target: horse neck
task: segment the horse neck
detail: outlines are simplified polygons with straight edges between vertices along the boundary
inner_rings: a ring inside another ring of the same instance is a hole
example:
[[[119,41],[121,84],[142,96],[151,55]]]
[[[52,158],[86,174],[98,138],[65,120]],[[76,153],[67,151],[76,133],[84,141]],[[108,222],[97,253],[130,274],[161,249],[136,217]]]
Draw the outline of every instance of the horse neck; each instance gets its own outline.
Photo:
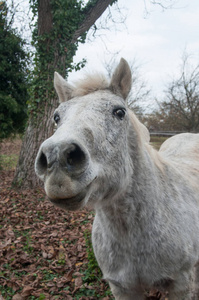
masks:
[[[136,117],[132,112],[131,117],[131,125],[129,129],[129,150],[132,162],[133,168],[133,172],[131,184],[130,191],[131,196],[137,199],[138,203],[140,198],[143,203],[145,198],[147,202],[154,190],[158,191],[154,187],[154,182],[158,183],[162,182],[165,166],[165,162],[157,150],[156,150],[149,144],[150,138],[149,133],[147,129]]]

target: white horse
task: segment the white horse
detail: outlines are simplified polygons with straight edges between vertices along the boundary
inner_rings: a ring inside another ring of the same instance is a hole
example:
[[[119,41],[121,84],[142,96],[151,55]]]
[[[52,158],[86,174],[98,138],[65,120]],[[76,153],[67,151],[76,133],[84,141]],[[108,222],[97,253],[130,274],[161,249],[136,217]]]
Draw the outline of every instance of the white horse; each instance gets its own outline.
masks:
[[[153,287],[169,291],[169,300],[199,300],[199,269],[197,265],[199,258],[199,135],[186,133],[178,135],[167,140],[162,146],[158,152],[149,145],[149,133],[127,106],[126,99],[131,88],[131,71],[126,61],[122,58],[109,83],[104,77],[99,75],[91,76],[74,86],[68,84],[59,74],[55,72],[55,87],[61,103],[54,113],[54,119],[57,124],[57,131],[42,144],[38,153],[35,165],[36,173],[44,182],[46,193],[50,201],[56,205],[68,210],[80,209],[88,203],[94,207],[96,214],[93,226],[92,239],[95,255],[105,278],[109,283],[116,300],[143,300],[145,291]]]

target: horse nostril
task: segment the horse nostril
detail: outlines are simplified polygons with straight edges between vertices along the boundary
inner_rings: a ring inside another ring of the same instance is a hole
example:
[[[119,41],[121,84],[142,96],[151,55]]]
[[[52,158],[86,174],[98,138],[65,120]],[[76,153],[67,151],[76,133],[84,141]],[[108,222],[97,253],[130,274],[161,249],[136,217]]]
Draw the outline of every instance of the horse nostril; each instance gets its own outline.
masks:
[[[75,143],[69,143],[63,142],[55,145],[54,143],[48,144],[43,145],[37,156],[35,164],[35,169],[37,174],[43,180],[45,175],[50,172],[53,172],[56,168],[60,167],[72,175],[77,176],[84,172],[87,165],[88,155],[85,149],[79,145]]]
[[[76,144],[72,144],[69,149],[66,150],[67,167],[68,166],[70,168],[77,168],[79,169],[84,166],[84,165],[86,161],[86,156],[80,147]]]
[[[46,155],[42,152],[37,160],[37,168],[40,174],[41,173],[45,173],[47,169],[48,166],[47,161]]]

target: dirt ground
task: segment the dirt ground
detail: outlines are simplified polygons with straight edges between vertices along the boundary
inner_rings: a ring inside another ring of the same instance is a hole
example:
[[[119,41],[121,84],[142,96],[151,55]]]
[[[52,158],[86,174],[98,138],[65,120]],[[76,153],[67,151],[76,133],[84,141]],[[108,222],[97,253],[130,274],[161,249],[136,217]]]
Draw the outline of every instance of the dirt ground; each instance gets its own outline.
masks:
[[[8,155],[13,154],[19,155],[22,142],[22,140],[18,138],[13,138],[15,139],[9,139],[5,140],[1,143],[0,144],[0,154],[4,154]]]
[[[106,282],[102,280],[102,275],[97,265],[92,249],[90,236],[94,216],[94,212],[86,209],[76,212],[66,212],[52,206],[47,200],[45,196],[44,191],[40,188],[33,190],[15,190],[11,186],[15,168],[12,165],[8,168],[0,170],[0,300],[51,299],[64,299],[68,300],[75,299],[99,299],[106,300],[113,299],[112,295]],[[15,156],[19,154],[21,143],[20,139],[6,141],[0,145],[0,154],[4,157]],[[151,291],[146,298],[149,300],[163,300],[167,298],[156,291]]]

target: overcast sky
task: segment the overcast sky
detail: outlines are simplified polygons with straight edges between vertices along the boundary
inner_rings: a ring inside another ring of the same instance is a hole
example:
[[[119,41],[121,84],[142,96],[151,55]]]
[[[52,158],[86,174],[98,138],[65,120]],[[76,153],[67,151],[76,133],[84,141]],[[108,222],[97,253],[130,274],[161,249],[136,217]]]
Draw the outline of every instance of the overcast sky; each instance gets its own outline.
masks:
[[[153,91],[153,94],[160,97],[166,83],[178,72],[183,52],[185,50],[192,55],[195,63],[199,62],[199,0],[178,0],[174,6],[174,8],[163,11],[159,6],[148,5],[146,10],[145,3],[149,3],[149,0],[118,0],[118,6],[127,8],[122,10],[124,14],[128,14],[125,22],[125,26],[117,25],[118,30],[111,29],[103,32],[103,40],[99,37],[93,41],[79,46],[75,60],[77,63],[81,58],[86,58],[88,63],[86,69],[88,71],[98,70],[103,72],[104,68],[104,61],[109,61],[111,55],[108,50],[112,53],[119,51],[118,60],[122,56],[130,62],[135,58],[141,66],[141,72]],[[76,73],[72,73],[69,77],[69,81],[76,79],[81,75],[83,71]]]
[[[81,77],[84,72],[96,71],[105,72],[105,62],[109,62],[114,53],[119,52],[117,60],[123,57],[130,62],[136,59],[138,65],[141,65],[140,72],[148,83],[148,86],[152,89],[154,97],[161,98],[166,84],[178,73],[182,55],[185,50],[192,55],[193,63],[199,63],[199,0],[160,0],[161,3],[166,3],[175,2],[174,7],[163,11],[159,5],[150,5],[150,0],[118,0],[118,5],[121,9],[122,14],[127,16],[125,24],[120,24],[113,26],[113,21],[108,23],[109,30],[97,31],[98,37],[84,44],[80,44],[74,61],[78,62],[83,58],[87,58],[87,64],[85,69],[69,75],[68,81],[74,81]],[[17,9],[23,11],[29,8],[28,0],[19,1],[15,0],[19,5]],[[114,6],[110,8],[116,22],[120,19],[120,14],[116,13]],[[108,13],[108,10],[102,15],[102,24]],[[30,35],[29,29],[25,32]],[[12,0],[8,0],[9,5]]]

